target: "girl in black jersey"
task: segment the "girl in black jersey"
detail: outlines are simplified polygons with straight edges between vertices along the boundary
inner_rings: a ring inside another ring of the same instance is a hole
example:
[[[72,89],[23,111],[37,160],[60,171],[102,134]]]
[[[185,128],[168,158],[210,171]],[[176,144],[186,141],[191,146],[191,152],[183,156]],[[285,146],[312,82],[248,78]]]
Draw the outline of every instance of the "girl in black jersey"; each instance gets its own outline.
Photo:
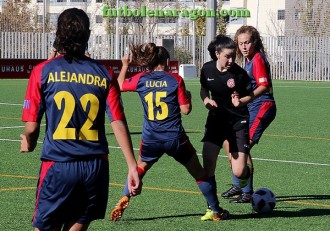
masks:
[[[217,158],[223,143],[225,140],[229,140],[230,151],[233,157],[231,163],[233,174],[240,179],[241,188],[248,183],[250,171],[247,165],[247,155],[249,152],[249,113],[246,104],[253,99],[253,93],[250,87],[250,81],[246,72],[235,63],[236,46],[233,40],[227,36],[219,35],[211,42],[215,47],[215,52],[210,54],[215,60],[205,63],[202,68],[200,79],[201,86],[200,95],[204,104],[209,111],[205,126],[205,133],[202,142],[204,142],[203,149],[203,163],[208,176],[213,178],[212,188],[216,191],[215,168],[216,168]],[[208,208],[206,214],[200,219],[205,220],[213,220],[214,212]]]

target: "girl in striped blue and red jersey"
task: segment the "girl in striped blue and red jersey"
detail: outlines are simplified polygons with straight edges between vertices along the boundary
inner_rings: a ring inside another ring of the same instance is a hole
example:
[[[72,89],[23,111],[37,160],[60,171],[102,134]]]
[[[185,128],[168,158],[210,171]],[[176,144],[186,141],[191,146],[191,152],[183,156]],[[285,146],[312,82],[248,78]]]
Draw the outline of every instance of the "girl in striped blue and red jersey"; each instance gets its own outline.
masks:
[[[250,77],[254,98],[248,105],[249,115],[250,115],[249,124],[250,150],[256,144],[258,143],[263,133],[275,118],[277,109],[273,94],[273,90],[269,62],[267,61],[266,54],[259,32],[253,26],[242,26],[237,31],[234,39],[238,47],[237,52],[237,60],[246,62],[244,68]],[[231,197],[239,195],[239,197],[231,200],[231,202],[238,203],[247,203],[251,201],[253,192],[253,174],[254,170],[250,152],[248,159],[248,163],[250,166],[251,172],[249,184],[243,188],[240,188],[238,179],[233,174],[233,184],[231,188],[222,194],[223,197]],[[229,159],[231,159],[231,155],[226,148]]]
[[[136,162],[133,151],[120,96],[120,91],[116,80],[108,69],[94,60],[84,55],[90,35],[90,25],[88,16],[82,9],[71,8],[62,12],[59,16],[57,25],[56,38],[54,44],[56,49],[60,54],[41,63],[33,69],[27,87],[22,116],[22,120],[25,124],[24,134],[21,135],[21,152],[32,152],[36,147],[43,115],[45,118],[45,135],[41,155],[41,165],[37,187],[35,209],[32,224],[36,230],[87,230],[91,221],[98,219],[103,219],[107,207],[109,184],[109,165],[108,156],[109,150],[105,130],[105,112],[107,112],[114,133],[126,159],[128,170],[129,190],[132,195],[139,194],[140,186]]]
[[[216,219],[226,219],[229,213],[220,207],[217,199],[216,192],[210,187],[211,179],[207,178],[204,170],[201,165],[197,156],[196,151],[190,142],[182,125],[181,114],[188,115],[192,109],[190,92],[186,90],[184,81],[179,75],[167,72],[170,57],[168,52],[164,47],[156,46],[153,42],[140,45],[132,45],[130,51],[131,55],[125,55],[122,59],[122,68],[118,78],[119,87],[123,91],[133,91],[139,94],[142,104],[144,112],[144,118],[142,134],[138,160],[138,169],[141,180],[147,172],[165,153],[172,157],[187,169],[191,176],[196,180],[197,184],[210,206],[219,213]],[[124,210],[128,205],[130,201],[130,194],[127,188],[127,181],[121,198],[118,202],[116,208],[111,211],[110,220],[116,221],[120,220]],[[137,74],[131,78],[125,79],[130,63],[141,66],[147,66],[150,71]]]

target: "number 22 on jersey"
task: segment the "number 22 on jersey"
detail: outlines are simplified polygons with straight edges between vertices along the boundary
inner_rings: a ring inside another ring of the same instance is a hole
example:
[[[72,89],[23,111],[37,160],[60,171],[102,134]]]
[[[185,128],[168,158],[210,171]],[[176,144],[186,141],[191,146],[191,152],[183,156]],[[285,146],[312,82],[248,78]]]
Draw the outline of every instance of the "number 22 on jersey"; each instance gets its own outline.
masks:
[[[62,100],[64,100],[64,107],[62,116],[58,125],[53,135],[53,140],[64,140],[69,139],[76,140],[76,128],[68,128],[67,126],[72,118],[75,108],[76,104],[75,100],[73,96],[70,92],[64,91],[60,91],[54,96],[54,100],[57,106],[58,110],[62,110]],[[78,100],[85,112],[87,112],[87,106],[90,102],[90,106],[88,114],[87,119],[80,129],[79,134],[79,140],[83,140],[96,141],[98,140],[98,130],[92,130],[91,128],[95,119],[96,119],[99,109],[99,99],[94,95],[89,93],[84,95]]]

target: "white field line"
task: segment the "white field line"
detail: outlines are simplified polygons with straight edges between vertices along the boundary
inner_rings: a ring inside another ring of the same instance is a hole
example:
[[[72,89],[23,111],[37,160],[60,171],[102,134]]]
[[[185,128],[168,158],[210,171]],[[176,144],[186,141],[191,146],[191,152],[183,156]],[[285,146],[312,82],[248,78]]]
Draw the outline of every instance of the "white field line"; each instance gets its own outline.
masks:
[[[326,164],[316,163],[309,162],[293,161],[279,160],[271,159],[257,158],[253,158],[253,160],[258,160],[263,161],[274,162],[289,163],[302,164],[309,165],[326,166],[330,166],[330,164]],[[109,146],[109,148],[118,149],[121,147]],[[225,155],[219,155],[219,157],[225,158],[229,158]],[[202,156],[202,154],[201,153],[197,153],[198,156]],[[140,149],[134,148],[133,149],[137,151]]]
[[[305,88],[310,89],[330,89],[330,86],[326,87],[328,86],[321,87],[323,86],[313,86],[315,87],[311,86],[281,86],[277,85],[273,87],[276,88],[303,88],[307,89]]]
[[[272,87],[276,88],[274,89],[279,88],[295,88],[312,89],[330,89],[330,86],[323,86],[325,87],[321,86],[288,86],[282,85],[284,86],[279,85],[276,85]],[[186,86],[191,86],[200,85],[200,83],[198,82],[185,82]]]
[[[20,128],[24,128],[24,124],[23,126],[16,126],[4,127],[0,127],[0,129],[11,129]]]
[[[0,102],[0,105],[4,105],[13,106],[19,106],[23,107],[23,104],[9,103],[4,103]]]
[[[16,126],[4,127],[0,127],[0,131],[2,129],[11,129],[22,128],[26,127],[23,125],[18,125],[20,126]],[[46,126],[45,125],[45,124],[41,124],[40,127]]]
[[[330,164],[315,163],[311,162],[292,161],[282,160],[270,159],[258,158],[253,158],[253,160],[265,161],[270,162],[288,163],[299,164],[307,165],[324,166],[329,166],[330,168]],[[20,142],[20,140],[6,139],[0,139],[0,141],[16,142]],[[110,149],[120,149],[120,147],[116,146],[109,146]],[[219,157],[225,158],[229,158],[227,156],[223,155],[219,155]],[[138,148],[133,148],[133,150],[137,151],[140,149]],[[201,156],[202,155],[201,153],[197,153],[197,155]],[[41,144],[44,142],[38,141],[39,144]]]

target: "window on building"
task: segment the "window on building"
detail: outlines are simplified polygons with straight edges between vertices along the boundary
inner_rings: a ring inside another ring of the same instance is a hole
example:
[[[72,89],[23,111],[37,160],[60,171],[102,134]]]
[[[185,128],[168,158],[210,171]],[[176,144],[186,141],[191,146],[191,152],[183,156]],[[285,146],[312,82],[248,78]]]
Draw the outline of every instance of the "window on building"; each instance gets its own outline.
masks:
[[[37,23],[43,23],[43,15],[38,15],[37,19]]]
[[[95,43],[98,44],[102,44],[102,36],[99,35],[95,37]]]
[[[285,36],[277,36],[278,46],[284,46],[285,44]]]
[[[102,0],[96,0],[96,3],[102,3],[104,1]]]
[[[42,0],[37,0],[37,3],[42,3],[44,1]]]
[[[142,23],[143,19],[143,17],[132,17],[131,20],[132,22],[137,23]]]
[[[285,18],[285,10],[278,10],[278,20],[284,20]]]
[[[87,2],[87,0],[70,0],[70,2]]]
[[[301,14],[300,10],[296,9],[295,12],[295,20],[300,20],[301,18]]]
[[[241,17],[230,17],[229,23],[232,24],[244,24],[243,18]]]
[[[57,25],[57,21],[59,14],[57,13],[49,13],[49,24],[52,26],[56,26]]]
[[[143,17],[120,17],[119,20],[119,22],[124,23],[142,23],[143,21]]]
[[[245,9],[239,8],[232,8],[230,9],[237,12],[239,11],[243,12],[240,14],[236,13],[235,15],[241,15],[239,16],[233,16],[235,17],[230,16],[228,21],[228,18],[224,18],[224,20],[226,23],[235,24],[242,24],[243,26],[245,17],[241,16],[247,14],[245,13]]]
[[[102,15],[96,15],[95,18],[96,23],[102,23],[103,22],[103,18]]]
[[[156,22],[159,23],[176,23],[178,19],[177,17],[157,17]]]
[[[122,23],[130,23],[132,19],[131,17],[119,17],[118,21]]]

